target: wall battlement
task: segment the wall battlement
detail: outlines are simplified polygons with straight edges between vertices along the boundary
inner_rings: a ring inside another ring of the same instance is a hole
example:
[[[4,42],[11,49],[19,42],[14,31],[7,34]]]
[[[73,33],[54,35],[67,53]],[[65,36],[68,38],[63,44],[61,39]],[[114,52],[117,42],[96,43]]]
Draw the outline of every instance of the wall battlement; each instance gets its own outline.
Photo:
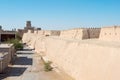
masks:
[[[96,39],[108,41],[120,41],[120,26],[113,26],[111,27],[96,28],[79,28],[67,30],[58,31],[56,30],[37,30],[35,31],[29,30],[28,33],[33,33],[33,32],[38,35],[49,36],[60,36],[61,38],[74,39],[84,40],[85,39]]]

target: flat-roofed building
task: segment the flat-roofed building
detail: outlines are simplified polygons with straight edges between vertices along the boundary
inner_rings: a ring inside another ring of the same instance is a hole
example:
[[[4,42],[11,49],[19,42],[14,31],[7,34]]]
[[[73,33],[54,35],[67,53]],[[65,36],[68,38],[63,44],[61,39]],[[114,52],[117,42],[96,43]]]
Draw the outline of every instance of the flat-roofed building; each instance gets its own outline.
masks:
[[[16,31],[0,31],[0,41],[3,42],[4,42],[10,39],[15,39],[16,37]]]

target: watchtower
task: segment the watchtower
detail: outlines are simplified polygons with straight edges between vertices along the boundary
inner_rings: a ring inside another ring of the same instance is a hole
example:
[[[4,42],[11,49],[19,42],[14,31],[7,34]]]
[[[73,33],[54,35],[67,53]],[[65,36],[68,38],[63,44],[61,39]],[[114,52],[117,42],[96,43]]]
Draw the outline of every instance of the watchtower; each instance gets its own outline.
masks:
[[[29,28],[31,28],[31,21],[27,21],[26,23],[26,27]]]

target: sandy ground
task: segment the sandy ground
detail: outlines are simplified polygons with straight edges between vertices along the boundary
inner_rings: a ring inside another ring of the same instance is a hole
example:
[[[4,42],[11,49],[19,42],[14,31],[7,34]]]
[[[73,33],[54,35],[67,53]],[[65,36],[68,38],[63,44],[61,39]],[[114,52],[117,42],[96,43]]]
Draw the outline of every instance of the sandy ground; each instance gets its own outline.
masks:
[[[0,74],[0,80],[73,80],[67,76],[63,75],[65,76],[62,76],[61,73],[58,73],[54,71],[46,72],[44,70],[44,65],[42,61],[40,56],[36,54],[34,54],[34,51],[27,49],[25,51],[21,51],[17,52],[21,54],[19,54],[18,53],[14,63],[12,64],[14,65],[9,65],[9,67],[4,74]]]

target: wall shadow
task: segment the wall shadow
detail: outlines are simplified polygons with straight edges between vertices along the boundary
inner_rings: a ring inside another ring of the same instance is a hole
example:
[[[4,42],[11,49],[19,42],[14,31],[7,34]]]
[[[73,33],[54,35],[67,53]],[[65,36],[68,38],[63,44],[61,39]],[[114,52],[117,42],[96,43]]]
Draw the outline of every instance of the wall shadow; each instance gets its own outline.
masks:
[[[4,72],[0,74],[0,80],[2,80],[8,77],[10,77],[19,76],[23,74],[28,67],[24,67],[22,66],[21,68],[21,65],[32,65],[33,63],[33,62],[32,58],[23,57],[20,57],[16,58],[16,59],[14,63],[14,65],[18,65],[18,67],[13,67],[15,66],[9,67],[7,69],[6,68]]]
[[[28,67],[25,66],[30,65],[30,67],[33,63],[33,59],[32,58],[33,51],[29,50],[31,51],[27,50],[29,51],[20,51],[20,53],[23,53],[23,55],[22,55],[16,54],[19,56],[17,57],[16,58],[13,63],[13,66],[9,66],[7,69],[6,68],[4,72],[0,74],[0,80],[6,79],[8,77],[14,77],[21,76],[25,71]],[[29,56],[28,55],[24,55],[25,54],[28,54],[32,57],[29,58],[28,59]],[[14,65],[15,65],[15,66],[14,67]],[[27,57],[27,56],[28,56],[28,57]]]
[[[33,54],[35,52],[31,51],[17,51],[16,54]]]
[[[14,63],[14,65],[32,65],[33,63],[33,59],[32,58],[22,57],[18,57]]]
[[[4,79],[8,77],[12,77],[19,76],[23,74],[27,68],[28,67],[8,67],[5,71],[4,73],[0,74],[0,80]]]

